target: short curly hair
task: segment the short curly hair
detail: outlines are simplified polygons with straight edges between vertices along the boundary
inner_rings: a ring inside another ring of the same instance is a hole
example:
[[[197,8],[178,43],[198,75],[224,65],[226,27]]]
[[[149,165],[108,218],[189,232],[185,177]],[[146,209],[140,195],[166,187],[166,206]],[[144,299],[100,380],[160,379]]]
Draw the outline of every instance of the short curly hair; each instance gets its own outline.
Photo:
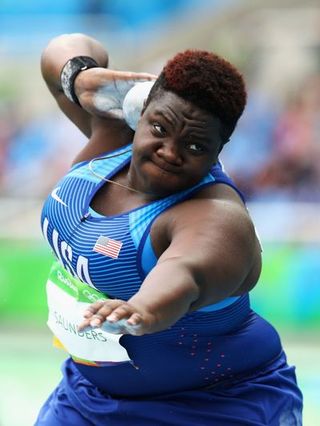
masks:
[[[169,91],[174,93],[186,100],[214,115],[220,119],[222,126],[222,144],[226,143],[232,134],[239,119],[242,114],[246,104],[247,95],[244,80],[239,71],[230,63],[221,57],[211,52],[200,50],[187,50],[177,54],[167,62],[151,90],[146,102],[146,106],[153,100],[161,95],[162,91]]]

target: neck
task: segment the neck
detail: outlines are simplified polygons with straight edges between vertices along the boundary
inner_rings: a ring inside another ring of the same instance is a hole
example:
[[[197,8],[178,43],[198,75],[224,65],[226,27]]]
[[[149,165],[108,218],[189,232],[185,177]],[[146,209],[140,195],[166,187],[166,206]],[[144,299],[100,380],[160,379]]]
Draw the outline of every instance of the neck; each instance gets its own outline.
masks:
[[[162,196],[151,191],[147,181],[138,173],[137,172],[135,168],[132,164],[132,161],[129,166],[129,168],[126,174],[126,181],[128,185],[128,187],[135,189],[134,190],[142,195],[145,201],[149,202],[162,198]]]

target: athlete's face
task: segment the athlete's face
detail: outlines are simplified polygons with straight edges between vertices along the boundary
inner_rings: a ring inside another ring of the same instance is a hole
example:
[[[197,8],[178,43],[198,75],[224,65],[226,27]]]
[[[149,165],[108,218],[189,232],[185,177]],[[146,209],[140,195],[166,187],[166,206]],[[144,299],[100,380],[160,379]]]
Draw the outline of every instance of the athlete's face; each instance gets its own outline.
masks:
[[[157,197],[165,196],[192,186],[201,180],[209,171],[211,167],[217,160],[221,143],[220,128],[220,121],[207,112],[195,106],[191,103],[170,92],[164,92],[161,97],[151,101],[145,110],[139,122],[133,141],[133,152],[130,170],[131,180],[136,186]]]

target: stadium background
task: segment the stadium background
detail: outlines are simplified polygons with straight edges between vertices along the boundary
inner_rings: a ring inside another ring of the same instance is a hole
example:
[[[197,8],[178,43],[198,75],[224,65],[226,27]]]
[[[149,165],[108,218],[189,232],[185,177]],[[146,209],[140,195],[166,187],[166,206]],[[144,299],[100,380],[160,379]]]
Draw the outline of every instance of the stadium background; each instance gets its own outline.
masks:
[[[0,0],[0,326],[0,426],[32,425],[38,409],[59,378],[59,365],[64,355],[51,347],[51,337],[45,325],[46,315],[44,284],[52,257],[41,236],[39,222],[42,201],[68,166],[74,154],[85,142],[84,137],[59,113],[40,76],[39,63],[41,51],[51,38],[64,32],[84,32],[101,40],[110,52],[112,67],[157,73],[169,56],[184,48],[202,48],[214,50],[238,65],[247,80],[249,92],[248,106],[223,157],[225,166],[247,195],[251,212],[264,247],[264,264],[261,278],[252,295],[253,306],[279,330],[290,362],[297,366],[298,379],[305,396],[304,426],[320,425],[320,229],[318,218],[320,195],[320,9],[318,1],[304,0],[251,1],[241,0],[88,0],[22,1]]]

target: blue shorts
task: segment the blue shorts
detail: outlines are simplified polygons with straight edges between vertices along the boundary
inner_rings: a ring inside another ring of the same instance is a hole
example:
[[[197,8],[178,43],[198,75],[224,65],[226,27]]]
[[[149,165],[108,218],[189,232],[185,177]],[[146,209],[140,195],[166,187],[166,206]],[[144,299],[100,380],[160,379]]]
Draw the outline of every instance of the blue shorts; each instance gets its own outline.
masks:
[[[266,426],[302,426],[302,395],[297,385],[294,368],[287,365],[284,352],[281,356],[257,373],[245,376],[239,376],[231,382],[221,383],[211,388],[192,390],[149,398],[116,398],[101,392],[80,374],[76,367],[67,360],[63,366],[63,379],[45,403],[40,412],[35,426],[137,426],[236,426]]]

